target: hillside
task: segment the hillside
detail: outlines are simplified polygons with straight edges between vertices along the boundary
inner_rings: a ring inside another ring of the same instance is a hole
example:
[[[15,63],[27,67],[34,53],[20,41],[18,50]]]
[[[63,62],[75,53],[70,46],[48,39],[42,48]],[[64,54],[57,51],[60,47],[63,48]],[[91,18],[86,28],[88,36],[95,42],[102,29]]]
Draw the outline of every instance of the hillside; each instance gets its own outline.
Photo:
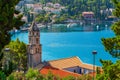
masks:
[[[110,11],[111,8],[113,8],[112,0],[40,0],[41,3],[45,4],[49,2],[55,3],[59,3],[64,6],[66,6],[66,7],[68,10],[67,14],[70,16],[78,17],[82,15],[80,14],[85,11],[93,11],[95,13],[95,17],[98,18],[105,19],[105,16],[112,15],[109,11]],[[106,12],[107,10],[108,12]]]

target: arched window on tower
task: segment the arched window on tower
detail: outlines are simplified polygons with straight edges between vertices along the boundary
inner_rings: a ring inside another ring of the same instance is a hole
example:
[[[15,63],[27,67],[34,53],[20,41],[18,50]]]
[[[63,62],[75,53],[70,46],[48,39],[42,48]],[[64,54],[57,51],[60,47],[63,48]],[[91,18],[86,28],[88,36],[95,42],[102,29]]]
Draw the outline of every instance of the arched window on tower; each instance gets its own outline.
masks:
[[[35,51],[31,50],[31,53],[34,54],[34,52]]]
[[[36,38],[36,44],[39,44],[39,38]]]
[[[37,47],[36,49],[36,54],[37,52]]]
[[[38,54],[39,52],[39,47],[37,50]]]
[[[38,31],[37,33],[37,37],[39,35]]]
[[[29,32],[29,37],[31,34],[31,32]]]
[[[33,35],[34,37],[34,33],[33,31]]]
[[[31,43],[31,38],[29,36],[29,43]]]
[[[36,32],[34,34],[36,37]]]

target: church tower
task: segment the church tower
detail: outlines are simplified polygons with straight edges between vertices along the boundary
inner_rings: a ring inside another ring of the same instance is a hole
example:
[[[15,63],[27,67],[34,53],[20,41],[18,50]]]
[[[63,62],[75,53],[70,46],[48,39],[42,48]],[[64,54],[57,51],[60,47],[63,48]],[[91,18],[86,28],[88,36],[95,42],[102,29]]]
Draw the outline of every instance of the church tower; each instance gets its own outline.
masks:
[[[41,60],[42,56],[41,57],[42,54],[41,49],[42,51],[40,41],[40,31],[35,22],[33,21],[31,26],[30,27],[28,33],[29,31],[29,43],[27,47],[27,51],[28,57],[27,55],[28,59],[28,69],[29,67],[34,68],[35,67],[42,62],[42,58]]]

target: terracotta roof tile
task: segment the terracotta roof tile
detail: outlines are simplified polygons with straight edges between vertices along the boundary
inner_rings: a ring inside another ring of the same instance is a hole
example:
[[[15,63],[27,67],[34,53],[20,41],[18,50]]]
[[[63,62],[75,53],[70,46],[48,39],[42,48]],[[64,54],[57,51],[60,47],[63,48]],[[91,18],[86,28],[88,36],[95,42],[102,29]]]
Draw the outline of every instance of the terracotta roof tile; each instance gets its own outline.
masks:
[[[78,58],[74,57],[70,58],[68,58],[60,59],[47,62],[52,66],[60,69],[76,66],[79,66],[77,65],[83,63],[81,62],[80,61]]]
[[[40,73],[46,75],[50,72],[54,75],[61,77],[65,77],[69,76],[80,77],[82,75],[79,74],[67,71],[58,69],[56,68],[54,68],[50,66],[47,66],[43,67],[40,71]]]
[[[59,69],[62,69],[72,67],[78,66],[84,68],[88,69],[93,70],[93,65],[84,63],[76,56],[74,57],[61,59],[50,61],[48,62],[50,66],[55,67]]]

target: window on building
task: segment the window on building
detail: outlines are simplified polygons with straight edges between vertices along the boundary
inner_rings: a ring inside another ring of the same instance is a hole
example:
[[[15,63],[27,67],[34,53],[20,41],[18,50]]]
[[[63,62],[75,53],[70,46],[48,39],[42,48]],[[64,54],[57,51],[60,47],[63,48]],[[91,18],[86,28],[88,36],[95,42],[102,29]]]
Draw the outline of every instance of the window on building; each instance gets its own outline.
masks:
[[[39,52],[39,47],[38,49],[38,54]]]
[[[38,35],[39,35],[38,31],[37,34]]]
[[[34,31],[32,35],[34,36]]]
[[[31,42],[31,38],[29,38],[29,44]]]
[[[84,69],[84,74],[87,74],[88,72],[88,70],[86,69]]]
[[[76,70],[74,70],[74,73],[76,73]]]
[[[36,54],[38,52],[36,47]]]
[[[79,72],[79,74],[82,74],[82,71],[80,67]]]
[[[33,45],[33,39],[31,37],[31,42]]]
[[[30,34],[28,35],[31,35],[31,31]]]
[[[33,54],[33,52],[35,51],[31,50],[32,54]]]
[[[36,38],[36,43],[39,44],[39,38]]]

